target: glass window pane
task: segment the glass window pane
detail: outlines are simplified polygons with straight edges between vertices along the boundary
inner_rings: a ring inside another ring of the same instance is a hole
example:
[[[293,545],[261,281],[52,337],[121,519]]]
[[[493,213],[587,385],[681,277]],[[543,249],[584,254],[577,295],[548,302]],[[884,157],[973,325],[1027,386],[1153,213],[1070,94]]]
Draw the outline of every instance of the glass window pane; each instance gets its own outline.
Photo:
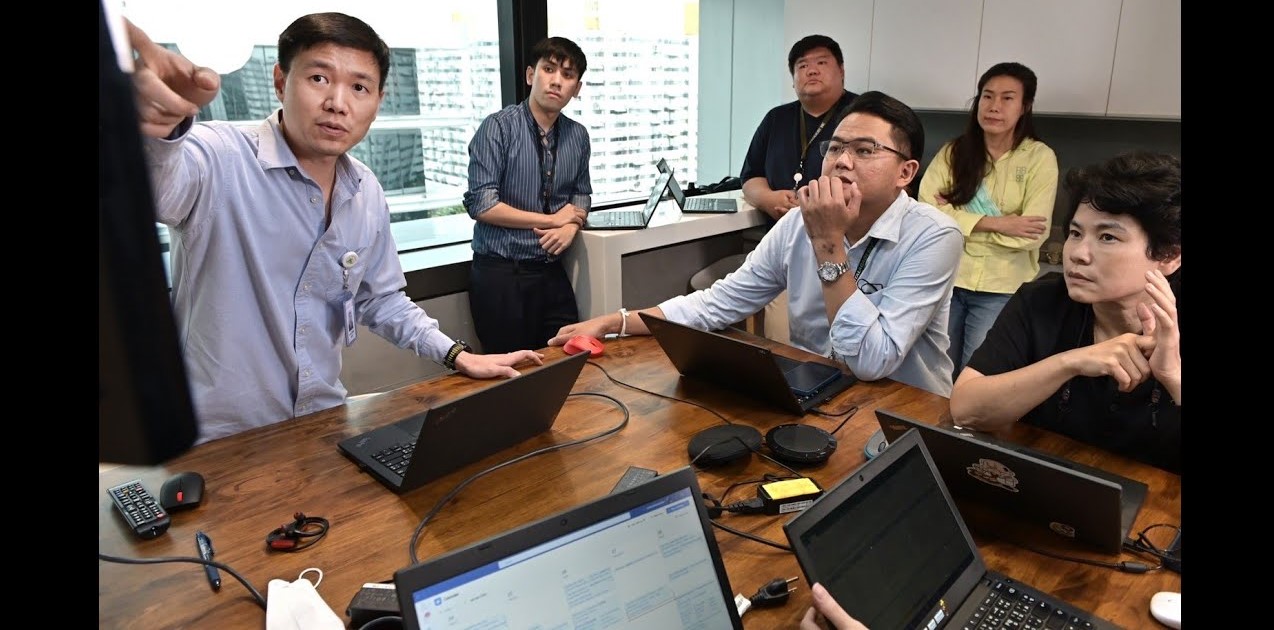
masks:
[[[693,180],[697,169],[698,72],[699,63],[698,2],[678,0],[547,0],[548,35],[566,37],[578,43],[589,61],[580,94],[564,112],[588,127],[592,146],[591,169],[594,205],[646,197],[658,174],[654,164],[661,158],[666,159],[683,185]]]
[[[405,3],[383,0],[368,0],[346,10],[373,26],[391,48],[391,69],[381,110],[367,137],[350,154],[370,167],[384,186],[399,252],[467,241],[472,237],[472,223],[460,203],[467,185],[468,143],[483,118],[500,108],[498,23],[496,0],[435,0],[425,3]],[[280,106],[273,85],[273,68],[277,58],[277,35],[295,18],[311,12],[331,10],[331,3],[311,0],[224,3],[211,13],[190,3],[153,0],[129,0],[126,14],[156,41],[179,51],[185,41],[193,61],[200,63],[194,52],[234,45],[229,39],[249,40],[253,49],[244,66],[222,75],[222,89],[217,98],[200,112],[200,119],[235,121],[252,128]],[[190,19],[191,11],[235,25],[231,28],[213,28],[204,18]],[[166,244],[169,237],[161,227],[161,240]],[[227,31],[240,32],[233,38],[226,38]]]

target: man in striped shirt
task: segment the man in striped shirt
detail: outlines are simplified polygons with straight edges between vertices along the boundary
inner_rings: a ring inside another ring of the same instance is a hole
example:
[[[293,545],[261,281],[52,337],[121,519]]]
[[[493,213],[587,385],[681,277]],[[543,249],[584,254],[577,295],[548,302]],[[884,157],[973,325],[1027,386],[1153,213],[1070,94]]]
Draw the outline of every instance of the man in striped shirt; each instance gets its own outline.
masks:
[[[464,197],[464,207],[475,220],[469,298],[474,325],[485,353],[543,348],[562,326],[579,321],[574,291],[560,259],[583,224],[591,204],[590,141],[586,128],[561,112],[579,92],[587,61],[581,49],[569,39],[554,36],[538,42],[529,53],[534,65],[526,68],[526,80],[532,91],[527,99],[486,117],[470,142],[469,188]]]

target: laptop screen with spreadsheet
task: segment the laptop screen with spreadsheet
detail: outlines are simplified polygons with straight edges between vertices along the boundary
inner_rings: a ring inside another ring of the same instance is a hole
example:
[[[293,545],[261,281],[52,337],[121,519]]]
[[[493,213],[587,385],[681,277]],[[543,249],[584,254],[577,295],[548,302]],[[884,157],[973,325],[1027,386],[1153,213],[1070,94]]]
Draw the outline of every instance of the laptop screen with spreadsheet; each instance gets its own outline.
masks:
[[[693,470],[684,467],[633,487],[397,572],[395,582],[406,629],[415,630],[434,628],[654,628],[674,630],[681,628],[742,628],[724,566],[707,518]]]

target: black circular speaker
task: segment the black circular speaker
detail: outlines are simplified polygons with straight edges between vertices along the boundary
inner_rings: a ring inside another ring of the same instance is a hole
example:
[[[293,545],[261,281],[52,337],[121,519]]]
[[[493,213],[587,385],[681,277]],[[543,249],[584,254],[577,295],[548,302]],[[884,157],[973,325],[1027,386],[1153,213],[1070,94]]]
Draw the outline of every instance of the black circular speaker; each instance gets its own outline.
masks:
[[[766,435],[765,441],[771,452],[776,458],[788,464],[807,465],[825,462],[836,449],[837,441],[831,434],[820,428],[799,424],[784,424],[772,428]]]
[[[689,441],[688,450],[692,463],[702,467],[710,467],[726,464],[748,455],[755,449],[759,449],[762,441],[760,432],[755,428],[744,425],[732,424],[713,427],[700,432]]]

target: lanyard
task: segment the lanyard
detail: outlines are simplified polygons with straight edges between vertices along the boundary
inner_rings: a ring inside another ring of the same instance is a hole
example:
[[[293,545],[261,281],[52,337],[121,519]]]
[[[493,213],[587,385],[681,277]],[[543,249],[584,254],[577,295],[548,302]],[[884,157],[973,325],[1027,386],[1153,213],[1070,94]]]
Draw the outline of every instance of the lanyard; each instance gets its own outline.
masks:
[[[553,187],[554,172],[556,171],[556,123],[547,131],[542,130],[535,119],[528,113],[530,120],[530,129],[534,142],[538,149],[537,154],[541,179],[541,193],[542,211],[546,214],[550,213],[551,194]]]
[[[796,172],[793,176],[794,184],[794,189],[798,188],[803,178],[803,170],[807,154],[810,146],[820,133],[831,118],[835,115],[836,108],[834,105],[823,117],[819,125],[815,130],[812,136],[807,139],[806,134],[806,116],[804,110],[800,108],[799,115],[799,130],[800,136],[799,140],[803,147],[800,155],[798,168]]]
[[[854,274],[856,280],[861,278],[861,276],[865,268],[870,254],[879,241],[876,237],[870,237],[867,246]]]

